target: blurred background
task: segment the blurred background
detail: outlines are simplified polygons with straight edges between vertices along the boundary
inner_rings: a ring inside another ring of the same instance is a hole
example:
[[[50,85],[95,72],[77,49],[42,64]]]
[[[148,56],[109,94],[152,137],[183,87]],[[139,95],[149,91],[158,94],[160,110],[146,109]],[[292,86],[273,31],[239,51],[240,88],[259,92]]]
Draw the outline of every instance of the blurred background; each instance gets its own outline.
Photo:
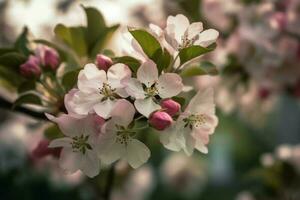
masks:
[[[220,76],[203,76],[185,80],[185,84],[199,88],[214,86],[215,92],[219,125],[209,144],[209,151],[207,155],[196,153],[191,157],[165,150],[154,133],[146,138],[152,154],[148,163],[136,170],[132,170],[123,162],[117,162],[114,185],[111,196],[112,200],[140,200],[144,199],[155,200],[163,199],[178,200],[278,200],[300,200],[300,0],[84,0],[0,0],[0,47],[6,47],[14,43],[24,26],[28,27],[31,37],[55,41],[53,30],[56,24],[61,23],[70,26],[85,24],[85,16],[80,5],[93,6],[100,10],[109,26],[116,24],[121,25],[107,45],[109,49],[113,49],[116,55],[121,55],[126,47],[121,34],[125,25],[147,27],[150,22],[165,27],[167,16],[182,13],[192,21],[203,21],[205,29],[214,28],[220,32],[216,50],[206,56],[219,68]],[[0,199],[6,200],[25,199],[74,199],[86,200],[99,199],[110,173],[105,169],[94,179],[88,179],[79,172],[72,175],[65,175],[58,167],[55,152],[41,152],[38,147],[43,145],[44,133],[47,123],[10,110],[10,107],[0,100]],[[0,96],[10,100],[16,97],[9,86],[5,82],[0,80]]]

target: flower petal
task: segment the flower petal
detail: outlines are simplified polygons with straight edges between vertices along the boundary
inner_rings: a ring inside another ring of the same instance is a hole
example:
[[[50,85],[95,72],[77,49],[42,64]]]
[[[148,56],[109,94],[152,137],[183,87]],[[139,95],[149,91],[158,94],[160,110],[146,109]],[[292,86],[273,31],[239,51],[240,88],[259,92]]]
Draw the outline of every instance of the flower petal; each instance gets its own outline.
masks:
[[[161,106],[160,106],[154,102],[152,98],[147,98],[145,99],[139,99],[135,100],[134,104],[138,112],[142,114],[143,115],[148,118],[149,116],[152,112],[161,108]]]
[[[124,99],[122,99],[117,101],[111,113],[112,120],[118,124],[118,125],[122,125],[125,127],[127,127],[132,121],[134,117],[135,113],[135,109],[133,105],[128,101]]]
[[[86,175],[91,178],[92,178],[99,174],[100,170],[100,161],[97,156],[97,155],[94,151],[88,150],[82,157],[82,159],[80,165],[80,170]]]
[[[195,144],[195,148],[199,151],[205,154],[208,153],[208,149],[207,148],[202,142],[197,140]]]
[[[73,98],[74,100],[74,95],[80,90],[73,88],[75,89],[72,89],[65,95],[64,100],[64,104],[66,109],[68,113],[69,114],[77,118],[81,118],[86,116],[85,115],[81,115],[76,113],[74,109],[77,106],[74,103]]]
[[[150,151],[147,146],[143,143],[136,139],[131,139],[126,148],[126,153],[125,158],[128,162],[131,167],[136,168],[137,168],[143,164],[149,159],[150,155]]]
[[[202,22],[195,22],[193,23],[189,26],[187,30],[188,38],[188,39],[192,39],[196,36],[200,34],[203,29],[203,25]]]
[[[71,146],[72,139],[67,137],[63,137],[65,138],[60,138],[52,140],[49,145],[48,147],[50,148],[63,147],[71,147],[72,145]]]
[[[123,82],[124,83],[125,83],[129,80],[131,76],[131,72],[129,68],[126,65],[119,63],[111,66],[108,71],[107,74],[108,81],[110,86],[115,89],[118,88],[123,88],[124,86]]]
[[[78,83],[77,83],[79,90],[86,93],[97,92],[98,92],[99,88],[102,86],[103,82],[106,82],[106,74],[104,70],[99,70],[96,65],[92,64],[86,64],[83,70],[81,70],[78,76]]]
[[[156,87],[157,87],[159,95],[162,98],[169,98],[175,96],[181,92],[183,88],[183,85],[182,80],[180,76],[174,73],[165,73],[160,76]]]
[[[113,100],[108,99],[106,100],[101,102],[94,105],[94,109],[97,114],[105,119],[107,119],[111,116],[111,112],[114,107],[114,106],[116,102],[117,101]]]
[[[185,136],[184,134],[185,140],[185,146],[183,148],[184,152],[189,156],[191,156],[193,153],[195,145],[195,141],[196,142],[194,138],[191,136],[190,132],[185,132]]]
[[[167,129],[161,132],[160,137],[160,141],[163,145],[166,148],[173,151],[180,151],[181,147],[180,143],[179,143],[176,138],[177,132],[175,124]]]
[[[63,148],[60,155],[59,162],[60,167],[66,172],[70,173],[74,173],[75,172],[79,169],[82,158],[82,154],[81,153],[73,152],[72,148],[71,148],[65,147],[67,148]]]
[[[192,98],[185,111],[188,112],[196,114],[209,114],[214,115],[215,113],[215,109],[214,98],[213,89],[211,88],[206,88],[208,89],[200,90],[198,91],[196,95]]]
[[[102,97],[103,97],[102,95],[98,93],[94,93],[90,94],[81,92],[82,91],[77,91],[73,96],[73,97],[68,104],[72,107],[72,110],[76,113],[80,115],[86,115],[93,110],[94,105],[101,101]]]
[[[199,39],[194,43],[197,45],[199,45],[203,47],[206,47],[214,43],[217,39],[219,35],[219,32],[213,29],[209,29],[207,30],[206,30],[201,33],[200,32]]]
[[[128,94],[133,97],[137,99],[144,99],[145,97],[145,93],[143,89],[142,85],[137,79],[133,78],[131,78],[127,83],[127,87],[125,88]]]
[[[151,60],[147,60],[146,62],[142,63],[142,64],[139,68],[137,72],[137,78],[140,82],[145,84],[148,88],[149,87],[155,83],[158,79],[158,70],[156,64]]]

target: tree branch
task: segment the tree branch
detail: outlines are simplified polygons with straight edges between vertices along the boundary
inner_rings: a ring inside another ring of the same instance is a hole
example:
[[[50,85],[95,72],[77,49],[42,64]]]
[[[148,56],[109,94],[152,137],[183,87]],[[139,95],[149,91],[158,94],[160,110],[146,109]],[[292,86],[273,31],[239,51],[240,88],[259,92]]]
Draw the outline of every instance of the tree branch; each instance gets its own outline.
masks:
[[[7,100],[2,97],[0,97],[0,108],[10,111],[15,112],[21,113],[36,119],[43,120],[47,120],[46,116],[42,113],[31,110],[30,109],[18,106],[14,109],[12,111],[12,108],[13,104]]]

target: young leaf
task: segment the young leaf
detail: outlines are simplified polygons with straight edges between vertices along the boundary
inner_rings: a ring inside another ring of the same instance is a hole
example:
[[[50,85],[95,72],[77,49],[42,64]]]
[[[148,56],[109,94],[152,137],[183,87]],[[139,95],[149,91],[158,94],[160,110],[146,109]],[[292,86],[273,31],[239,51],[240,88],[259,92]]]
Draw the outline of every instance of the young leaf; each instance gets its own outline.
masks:
[[[112,59],[114,63],[122,63],[128,66],[128,68],[129,66],[131,70],[136,73],[141,64],[140,63],[138,60],[132,57],[128,56],[124,56],[122,57],[116,57]]]
[[[208,47],[194,46],[193,46],[182,49],[179,53],[180,60],[180,64],[182,65],[187,62],[195,58],[212,51],[216,48],[216,44],[213,44]]]
[[[65,74],[64,75],[62,79],[62,84],[66,90],[67,91],[68,91],[74,87],[77,81],[77,77],[78,77],[79,70],[73,70],[75,71],[70,71]]]
[[[18,88],[18,93],[20,94],[28,91],[33,90],[36,88],[36,81],[34,80],[27,80],[23,82],[22,82]]]
[[[0,65],[0,79],[3,80],[10,85],[14,87],[18,87],[24,79],[19,75],[21,74],[16,73],[16,71],[6,66],[4,66]]]
[[[151,59],[152,59],[158,55],[158,52],[162,53],[163,51],[161,47],[159,42],[157,41],[155,37],[148,32],[144,30],[140,29],[128,28],[129,31],[134,38],[135,38],[142,48],[145,54]]]
[[[8,67],[12,69],[18,70],[20,65],[24,63],[27,59],[25,56],[19,53],[15,52],[8,52],[10,53],[6,53],[0,56],[0,65]]]
[[[50,126],[46,129],[45,128],[44,135],[47,139],[52,140],[59,138],[64,137],[63,133],[60,131],[59,127],[55,124],[54,124]]]
[[[197,76],[202,75],[218,75],[218,71],[215,65],[207,61],[204,61],[196,65],[189,66],[183,69],[181,73],[179,74],[183,77]]]
[[[28,39],[28,28],[26,27],[24,27],[22,32],[20,36],[17,39],[14,45],[15,49],[19,51],[21,53],[26,56],[29,56],[31,52],[29,48],[28,47],[29,40]]]
[[[27,93],[27,94],[22,95],[18,97],[16,101],[15,101],[13,105],[13,109],[18,106],[25,104],[31,104],[38,105],[42,105],[42,101],[41,101],[40,97],[35,94],[31,93]]]
[[[172,57],[169,52],[165,49],[162,53],[160,49],[155,53],[155,55],[153,59],[157,65],[157,67],[159,71],[160,72],[168,67],[171,61]]]

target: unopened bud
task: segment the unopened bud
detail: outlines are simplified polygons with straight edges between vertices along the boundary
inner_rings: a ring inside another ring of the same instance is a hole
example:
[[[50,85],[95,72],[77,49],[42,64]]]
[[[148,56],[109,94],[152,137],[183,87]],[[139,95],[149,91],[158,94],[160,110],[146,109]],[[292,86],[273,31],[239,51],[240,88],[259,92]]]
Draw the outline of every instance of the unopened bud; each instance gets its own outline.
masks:
[[[39,58],[41,63],[44,67],[52,70],[56,70],[58,68],[59,64],[59,56],[56,50],[52,48],[45,46],[41,46],[36,50],[36,54]]]
[[[110,68],[111,65],[112,67],[113,61],[111,60],[112,59],[102,54],[98,54],[96,58],[96,64],[98,67],[98,68],[103,70],[106,71]]]
[[[167,113],[162,111],[156,111],[150,115],[149,122],[155,129],[159,130],[163,130],[167,128],[172,124],[173,120],[171,116]]]
[[[39,77],[41,74],[41,69],[39,65],[40,63],[38,58],[34,56],[31,55],[25,63],[20,66],[20,73],[25,77],[30,78],[35,77]]]
[[[162,101],[160,105],[161,105],[162,109],[166,112],[171,116],[173,117],[175,115],[180,111],[181,105],[177,102],[171,99],[166,99]]]

